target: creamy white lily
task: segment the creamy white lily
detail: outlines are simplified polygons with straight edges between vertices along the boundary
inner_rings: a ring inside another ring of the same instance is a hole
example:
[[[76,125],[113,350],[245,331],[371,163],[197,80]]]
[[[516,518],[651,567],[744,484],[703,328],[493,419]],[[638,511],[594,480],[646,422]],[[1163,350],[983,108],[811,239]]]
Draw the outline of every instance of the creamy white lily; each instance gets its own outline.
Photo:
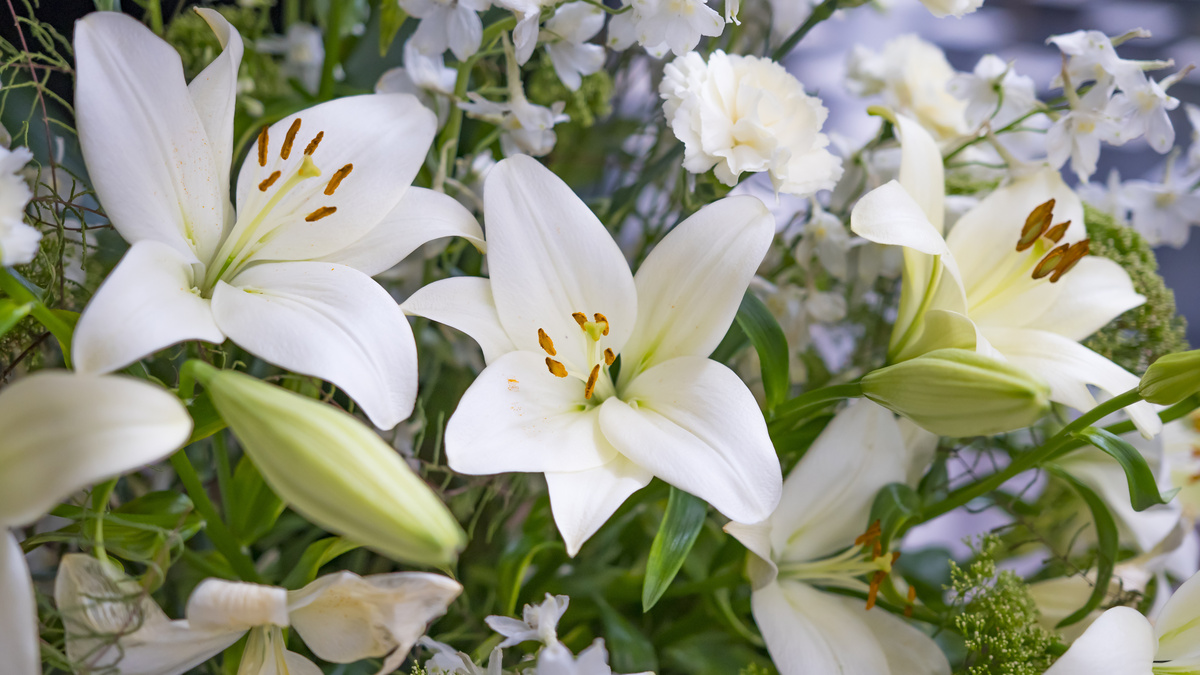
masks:
[[[31,525],[61,501],[85,487],[162,459],[187,441],[193,424],[180,401],[161,388],[128,377],[76,375],[65,371],[41,371],[7,386],[0,395],[0,626],[0,655],[4,656],[5,672],[14,675],[36,675],[42,671],[36,606],[30,577],[21,547],[10,529]]]
[[[850,223],[854,233],[877,243],[903,246],[905,263],[901,302],[888,353],[893,361],[903,360],[943,347],[965,348],[1000,357],[1036,375],[1051,386],[1051,400],[1085,411],[1097,405],[1088,384],[1114,395],[1138,386],[1138,378],[1079,343],[1118,315],[1146,301],[1134,289],[1127,273],[1112,260],[1088,255],[1082,204],[1052,168],[1039,169],[994,191],[959,219],[948,236],[943,237],[944,183],[941,155],[932,137],[913,120],[896,115],[897,128],[904,147],[899,178],[869,193],[855,206]],[[1126,409],[1145,436],[1156,434],[1162,427],[1153,409],[1143,401]]]
[[[912,448],[906,448],[905,433],[892,413],[869,401],[856,401],[835,416],[785,481],[781,503],[768,520],[752,525],[733,522],[725,528],[753,553],[749,569],[753,586],[752,611],[776,666],[783,675],[949,675],[949,661],[933,640],[901,619],[881,609],[871,609],[861,600],[824,591],[819,587],[844,588],[874,595],[876,585],[892,570],[893,553],[874,550],[868,527],[871,506],[878,490],[888,484],[908,482],[912,468],[926,463],[927,434],[914,434]]]
[[[1071,646],[1065,654],[1046,671],[1046,675],[1092,675],[1099,672],[1108,675],[1181,675],[1200,671],[1200,575],[1195,575],[1177,589],[1161,610],[1153,623],[1135,609],[1124,607],[1110,609],[1100,616]]]
[[[185,619],[171,621],[137,582],[113,567],[90,556],[75,554],[63,557],[56,582],[55,599],[64,621],[67,657],[78,663],[85,658],[95,672],[114,672],[123,675],[179,675],[208,660],[250,633],[239,672],[249,675],[317,675],[322,671],[306,658],[287,650],[280,629],[291,626],[317,657],[333,663],[350,663],[369,658],[384,658],[380,674],[390,673],[399,667],[430,621],[440,616],[463,588],[455,581],[439,575],[409,572],[362,576],[347,572],[327,575],[298,590],[212,579],[203,580],[188,600]]]
[[[81,147],[97,193],[116,230],[133,245],[81,316],[74,339],[74,361],[80,372],[112,372],[172,344],[194,339],[218,343],[228,338],[251,353],[284,368],[329,380],[353,397],[377,426],[389,429],[409,414],[416,396],[416,353],[410,327],[387,292],[369,277],[393,266],[420,244],[440,236],[462,235],[480,242],[478,224],[457,201],[433,191],[409,187],[435,134],[436,118],[410,95],[370,95],[338,99],[287,117],[260,132],[237,178],[235,213],[229,194],[237,71],[242,52],[241,37],[217,12],[201,8],[225,49],[192,83],[186,85],[176,50],[128,15],[95,12],[77,23],[75,46],[78,66],[76,104]]]
[[[748,522],[762,520],[774,509],[781,487],[780,469],[762,414],[745,384],[728,368],[707,358],[731,324],[749,281],[768,248],[774,232],[773,218],[758,198],[731,197],[709,205],[676,227],[648,256],[635,277],[615,242],[592,212],[559,178],[531,158],[513,157],[499,163],[490,171],[485,187],[485,216],[488,222],[490,279],[459,277],[436,282],[413,295],[402,308],[466,332],[481,345],[488,366],[465,393],[445,432],[450,467],[466,475],[524,471],[546,473],[554,517],[572,555],[632,493],[656,476],[709,502],[726,516]]]

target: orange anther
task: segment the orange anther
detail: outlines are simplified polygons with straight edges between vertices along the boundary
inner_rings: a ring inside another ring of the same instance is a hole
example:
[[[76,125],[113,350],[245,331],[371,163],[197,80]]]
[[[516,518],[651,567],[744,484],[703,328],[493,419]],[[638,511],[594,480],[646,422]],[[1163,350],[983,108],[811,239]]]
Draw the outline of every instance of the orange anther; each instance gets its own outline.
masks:
[[[568,374],[563,364],[549,357],[546,357],[546,364],[551,374],[560,378],[565,378]]]
[[[332,196],[344,178],[350,174],[353,169],[353,164],[349,163],[338,170],[330,179],[324,191],[324,195]]]
[[[539,345],[551,356],[555,356],[556,352],[553,341],[543,329],[539,328],[538,331],[538,337]]]
[[[333,214],[337,211],[337,207],[323,206],[315,210],[304,218],[306,222],[314,222]]]
[[[290,126],[281,149],[281,158],[285,160],[289,158],[292,147],[301,125],[301,118],[296,118]]]
[[[585,395],[585,400],[590,400],[594,391],[595,386],[597,382],[600,369],[599,363],[593,367],[586,384],[584,393]]]
[[[265,167],[267,162],[268,143],[269,143],[268,127],[264,126],[261,130],[258,139],[258,161],[261,167]]]
[[[258,186],[258,190],[265,192],[278,180],[281,175],[281,171],[276,170],[266,179],[261,182]]]

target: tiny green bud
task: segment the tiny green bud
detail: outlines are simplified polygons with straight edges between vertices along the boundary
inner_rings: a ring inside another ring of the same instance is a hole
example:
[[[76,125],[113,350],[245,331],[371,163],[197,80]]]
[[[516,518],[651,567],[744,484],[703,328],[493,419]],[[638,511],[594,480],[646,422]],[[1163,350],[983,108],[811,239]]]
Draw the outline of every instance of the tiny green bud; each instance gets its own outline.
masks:
[[[465,543],[465,534],[442,501],[377,434],[354,417],[331,406],[231,370],[221,370],[194,361],[196,378],[207,390],[215,406],[270,487],[292,508],[319,526],[394,559],[440,567],[452,562]]]
[[[862,388],[865,397],[915,422],[926,429],[939,435],[957,437],[994,434],[1027,427],[1039,419],[1049,404],[1050,387],[1027,372],[1008,363],[965,349],[940,349],[906,361],[871,372],[862,378]]]
[[[1151,403],[1163,405],[1172,405],[1200,391],[1200,350],[1189,351],[1165,355],[1156,360],[1147,370],[1139,382],[1138,391],[1142,398]]]

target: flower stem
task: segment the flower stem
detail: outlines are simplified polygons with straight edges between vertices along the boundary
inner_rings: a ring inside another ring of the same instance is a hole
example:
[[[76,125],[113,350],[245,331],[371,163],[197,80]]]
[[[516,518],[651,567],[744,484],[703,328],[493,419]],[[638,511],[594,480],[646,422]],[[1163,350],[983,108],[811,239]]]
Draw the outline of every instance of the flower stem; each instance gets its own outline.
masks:
[[[107,555],[104,542],[103,528],[105,515],[109,501],[117,483],[117,479],[113,478],[98,485],[93,489],[91,500],[91,510],[95,513],[92,531],[93,550],[96,557],[102,561],[107,559]]]
[[[814,7],[807,20],[782,43],[771,55],[772,60],[779,61],[785,57],[816,25],[829,18],[838,7],[840,0],[825,0],[821,4]]]
[[[340,29],[343,7],[346,3],[339,0],[335,0],[330,3],[325,26],[324,45],[324,57],[318,94],[319,99],[323,101],[331,99],[333,95],[334,79],[334,73],[339,61]]]
[[[194,505],[206,522],[206,531],[213,544],[224,557],[241,580],[256,583],[263,583],[262,579],[250,558],[244,553],[231,532],[218,514],[185,450],[180,450],[171,456],[171,462]]]
[[[0,268],[0,289],[15,301],[23,303],[33,303],[32,315],[47,329],[53,334],[58,341],[63,355],[65,365],[71,368],[71,350],[73,327],[57,315],[5,268]]]
[[[774,429],[785,427],[839,399],[856,398],[862,396],[862,388],[859,382],[850,383],[825,387],[802,394],[783,403],[776,408],[773,418],[770,422],[770,426]]]

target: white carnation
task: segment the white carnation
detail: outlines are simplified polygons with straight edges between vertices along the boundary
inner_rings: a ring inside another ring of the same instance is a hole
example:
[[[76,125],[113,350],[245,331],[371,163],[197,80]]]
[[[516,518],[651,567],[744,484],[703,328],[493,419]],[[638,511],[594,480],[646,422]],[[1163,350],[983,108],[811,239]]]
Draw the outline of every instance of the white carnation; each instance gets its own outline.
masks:
[[[828,112],[819,99],[805,93],[802,84],[775,61],[751,56],[729,55],[716,50],[706,64],[697,53],[686,54],[666,66],[660,90],[668,123],[685,146],[684,168],[696,174],[713,169],[720,182],[733,186],[743,172],[769,172],[776,191],[804,196],[822,189],[831,189],[842,174],[841,160],[826,149],[830,140],[820,131]]]
[[[37,230],[24,222],[25,208],[33,195],[26,181],[19,173],[33,157],[28,148],[18,148],[10,150],[0,145],[0,265],[7,266],[29,263],[36,255],[41,235]]]

